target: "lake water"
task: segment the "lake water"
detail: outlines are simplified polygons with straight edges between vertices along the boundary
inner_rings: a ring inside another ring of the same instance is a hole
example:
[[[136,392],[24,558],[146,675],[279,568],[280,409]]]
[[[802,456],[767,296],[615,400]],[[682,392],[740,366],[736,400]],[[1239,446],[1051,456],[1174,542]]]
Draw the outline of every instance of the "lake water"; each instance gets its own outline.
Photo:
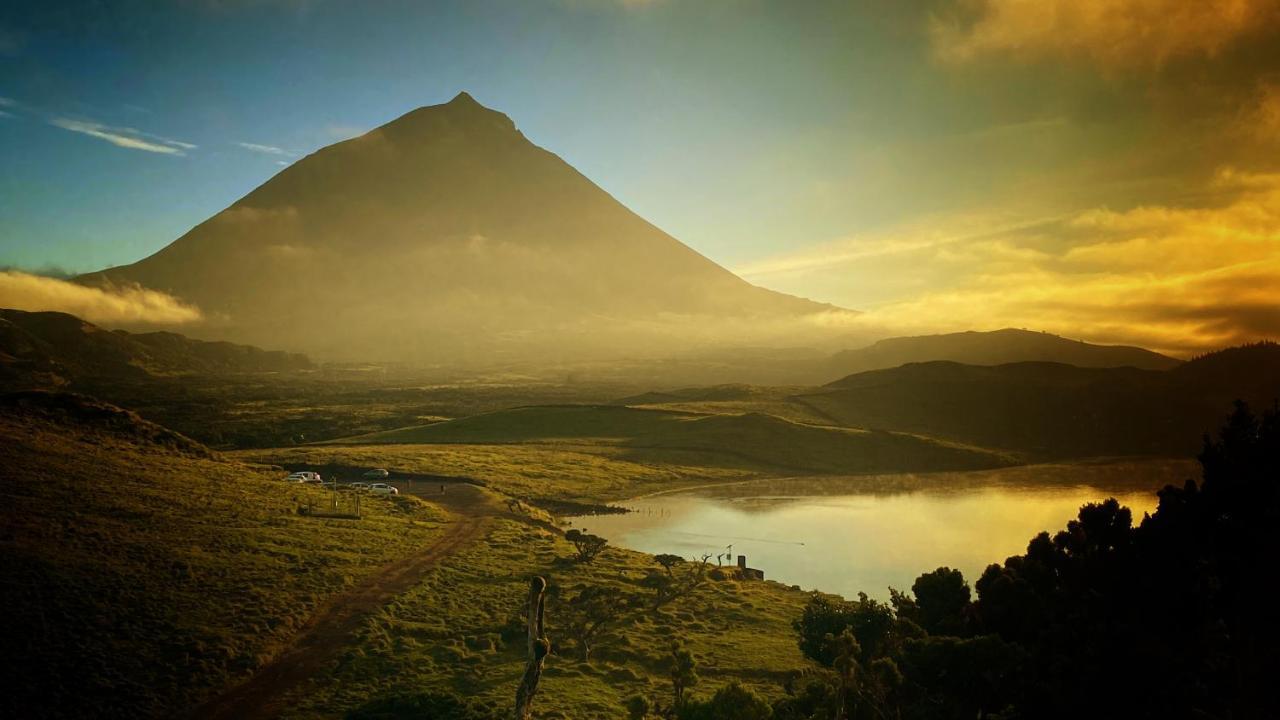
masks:
[[[1114,497],[1132,510],[1135,524],[1156,507],[1155,489],[1196,476],[1194,463],[1175,461],[1137,461],[1100,464],[1039,465],[979,472],[780,479],[716,486],[645,497],[621,503],[635,513],[569,518],[573,526],[603,536],[613,544],[650,553],[670,553],[692,558],[729,552],[746,555],[749,566],[763,570],[767,579],[854,597],[859,591],[887,600],[889,586],[906,591],[921,573],[945,566],[960,569],[972,586],[987,565],[1023,551],[1036,532],[1062,530],[1083,504]]]

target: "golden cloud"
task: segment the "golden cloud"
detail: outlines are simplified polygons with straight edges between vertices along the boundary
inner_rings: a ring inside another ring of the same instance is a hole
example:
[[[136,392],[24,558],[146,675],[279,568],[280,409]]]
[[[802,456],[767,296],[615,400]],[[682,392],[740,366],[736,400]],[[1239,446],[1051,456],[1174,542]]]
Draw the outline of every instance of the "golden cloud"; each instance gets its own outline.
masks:
[[[853,288],[870,285],[879,296],[863,289],[863,297],[827,297],[843,305],[868,309],[864,315],[838,319],[837,325],[883,336],[1022,327],[1097,342],[1135,344],[1172,354],[1185,355],[1259,339],[1280,338],[1280,174],[1253,174],[1226,170],[1212,183],[1217,193],[1230,193],[1225,201],[1213,207],[1144,206],[1121,212],[1098,208],[1051,221],[956,235],[929,231],[903,233],[865,241],[862,246],[879,252],[832,254],[824,265],[813,252],[756,263],[755,270],[774,270],[773,285],[789,291],[822,286]],[[885,285],[883,278],[907,278],[896,285]]]
[[[934,16],[931,28],[935,50],[944,61],[963,62],[991,54],[1010,54],[1027,58],[1059,57],[1087,59],[1107,68],[1153,68],[1180,56],[1214,56],[1233,42],[1264,29],[1280,25],[1280,3],[1275,0],[1013,0],[965,0],[959,7],[966,19],[947,20]]]
[[[56,311],[72,314],[90,322],[112,325],[180,325],[202,320],[200,309],[184,303],[168,294],[136,286],[102,288],[85,286],[64,280],[16,271],[0,271],[0,307],[31,311]]]

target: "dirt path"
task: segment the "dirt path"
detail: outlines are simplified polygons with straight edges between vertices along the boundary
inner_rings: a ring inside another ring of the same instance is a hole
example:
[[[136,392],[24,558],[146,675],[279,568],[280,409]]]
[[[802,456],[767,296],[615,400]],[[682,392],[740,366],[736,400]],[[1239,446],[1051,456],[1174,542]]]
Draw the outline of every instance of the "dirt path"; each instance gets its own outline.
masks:
[[[277,717],[282,709],[281,704],[289,693],[307,680],[320,674],[341,652],[352,644],[354,634],[369,614],[414,585],[441,560],[485,536],[492,519],[504,513],[488,494],[471,486],[451,486],[445,497],[431,497],[454,512],[456,518],[441,537],[422,551],[385,567],[360,585],[334,598],[308,621],[289,647],[245,682],[230,689],[196,709],[192,716],[197,720],[264,720]]]

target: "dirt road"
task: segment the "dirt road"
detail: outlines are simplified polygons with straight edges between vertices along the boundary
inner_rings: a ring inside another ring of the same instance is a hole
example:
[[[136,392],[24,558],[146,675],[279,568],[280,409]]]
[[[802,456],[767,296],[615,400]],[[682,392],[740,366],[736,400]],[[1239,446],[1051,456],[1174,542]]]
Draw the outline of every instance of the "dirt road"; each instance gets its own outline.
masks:
[[[492,519],[504,513],[500,505],[481,489],[462,484],[450,486],[446,495],[429,498],[443,505],[455,515],[442,536],[424,550],[385,567],[360,585],[332,599],[308,621],[289,647],[245,682],[230,689],[198,708],[191,716],[197,720],[265,720],[278,717],[289,692],[323,671],[353,640],[354,634],[368,615],[413,586],[440,561],[466,545],[483,538]]]

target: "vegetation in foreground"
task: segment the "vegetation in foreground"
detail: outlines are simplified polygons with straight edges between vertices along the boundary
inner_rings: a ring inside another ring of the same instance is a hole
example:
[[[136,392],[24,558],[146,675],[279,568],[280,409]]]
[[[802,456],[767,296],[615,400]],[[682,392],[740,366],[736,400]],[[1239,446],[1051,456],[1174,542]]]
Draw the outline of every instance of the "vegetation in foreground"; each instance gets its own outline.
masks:
[[[667,569],[651,556],[610,546],[589,562],[578,558],[576,549],[558,533],[504,520],[486,538],[438,566],[419,586],[390,603],[366,622],[358,644],[331,670],[289,697],[287,718],[325,718],[345,713],[352,718],[436,717],[445,698],[464,698],[477,715],[507,717],[525,665],[525,603],[530,575],[547,577],[546,626],[553,647],[534,704],[536,718],[625,718],[624,700],[637,694],[666,698],[672,638],[677,638],[692,655],[706,684],[713,686],[737,680],[769,698],[782,697],[785,682],[807,664],[795,643],[790,624],[799,614],[809,594],[773,582],[738,581],[731,570],[684,560]]]
[[[483,554],[439,572],[452,582],[430,583],[367,625],[364,647],[296,701],[295,717],[312,717],[345,706],[349,718],[453,717],[478,719],[504,717],[519,676],[522,656],[506,644],[521,640],[522,619],[510,616],[525,588],[522,578],[502,579],[490,568],[506,559],[562,578],[558,602],[549,604],[548,623],[555,646],[535,718],[662,717],[683,720],[818,720],[1131,717],[1266,718],[1278,709],[1269,676],[1280,660],[1280,626],[1270,609],[1269,579],[1260,571],[1280,548],[1273,530],[1280,518],[1280,411],[1256,418],[1241,404],[1216,439],[1207,440],[1201,456],[1203,480],[1161,490],[1159,509],[1134,527],[1129,511],[1112,500],[1084,506],[1063,532],[1033,537],[1026,553],[990,566],[976,583],[977,599],[959,572],[944,567],[920,576],[908,592],[892,591],[890,603],[813,594],[798,613],[785,589],[770,583],[711,582],[651,613],[643,601],[682,560],[659,555],[647,574],[619,550],[566,561],[555,536],[537,540],[500,530]],[[583,608],[614,608],[606,631],[590,637],[590,653],[583,648]],[[374,698],[341,697],[342,688],[367,687],[381,677],[381,689]],[[444,602],[449,618],[464,617],[461,633],[429,610]],[[738,615],[755,592],[768,604]],[[790,610],[792,635],[779,628]]]
[[[297,509],[309,502],[323,503],[327,493],[307,486],[281,483],[282,474],[222,459],[192,441],[112,406],[76,396],[24,393],[0,400],[0,463],[2,480],[0,586],[4,598],[2,674],[21,680],[0,696],[0,717],[170,717],[185,711],[212,691],[262,665],[334,594],[353,586],[392,561],[414,552],[436,537],[447,518],[443,512],[414,498],[367,499],[361,522],[301,517]]]
[[[1280,635],[1267,607],[1266,578],[1257,572],[1275,555],[1280,459],[1280,415],[1251,416],[1242,406],[1201,455],[1205,480],[1163,490],[1158,511],[1134,528],[1129,512],[1112,501],[1084,507],[1064,532],[1033,538],[1026,553],[987,569],[972,592],[960,573],[941,567],[884,603],[862,597],[852,601],[739,578],[735,571],[671,556],[653,557],[610,547],[514,516],[489,523],[485,540],[463,548],[364,620],[356,641],[330,666],[287,692],[287,718],[505,717],[524,665],[522,604],[531,574],[548,578],[547,625],[553,648],[534,706],[537,718],[679,718],[683,720],[862,718],[1203,717],[1266,717],[1276,704],[1266,688]],[[261,666],[327,598],[437,537],[446,516],[412,497],[370,503],[371,516],[357,524],[298,516],[312,489],[279,484],[270,472],[220,458],[194,442],[110,406],[79,398],[30,394],[7,397],[0,421],[0,460],[14,471],[5,484],[4,590],[11,612],[5,617],[6,671],[31,682],[4,697],[6,715],[43,707],[49,716],[166,716]],[[369,452],[398,446],[298,448],[307,452]],[[506,449],[548,453],[543,447],[515,445]],[[467,445],[439,448],[466,455]]]

